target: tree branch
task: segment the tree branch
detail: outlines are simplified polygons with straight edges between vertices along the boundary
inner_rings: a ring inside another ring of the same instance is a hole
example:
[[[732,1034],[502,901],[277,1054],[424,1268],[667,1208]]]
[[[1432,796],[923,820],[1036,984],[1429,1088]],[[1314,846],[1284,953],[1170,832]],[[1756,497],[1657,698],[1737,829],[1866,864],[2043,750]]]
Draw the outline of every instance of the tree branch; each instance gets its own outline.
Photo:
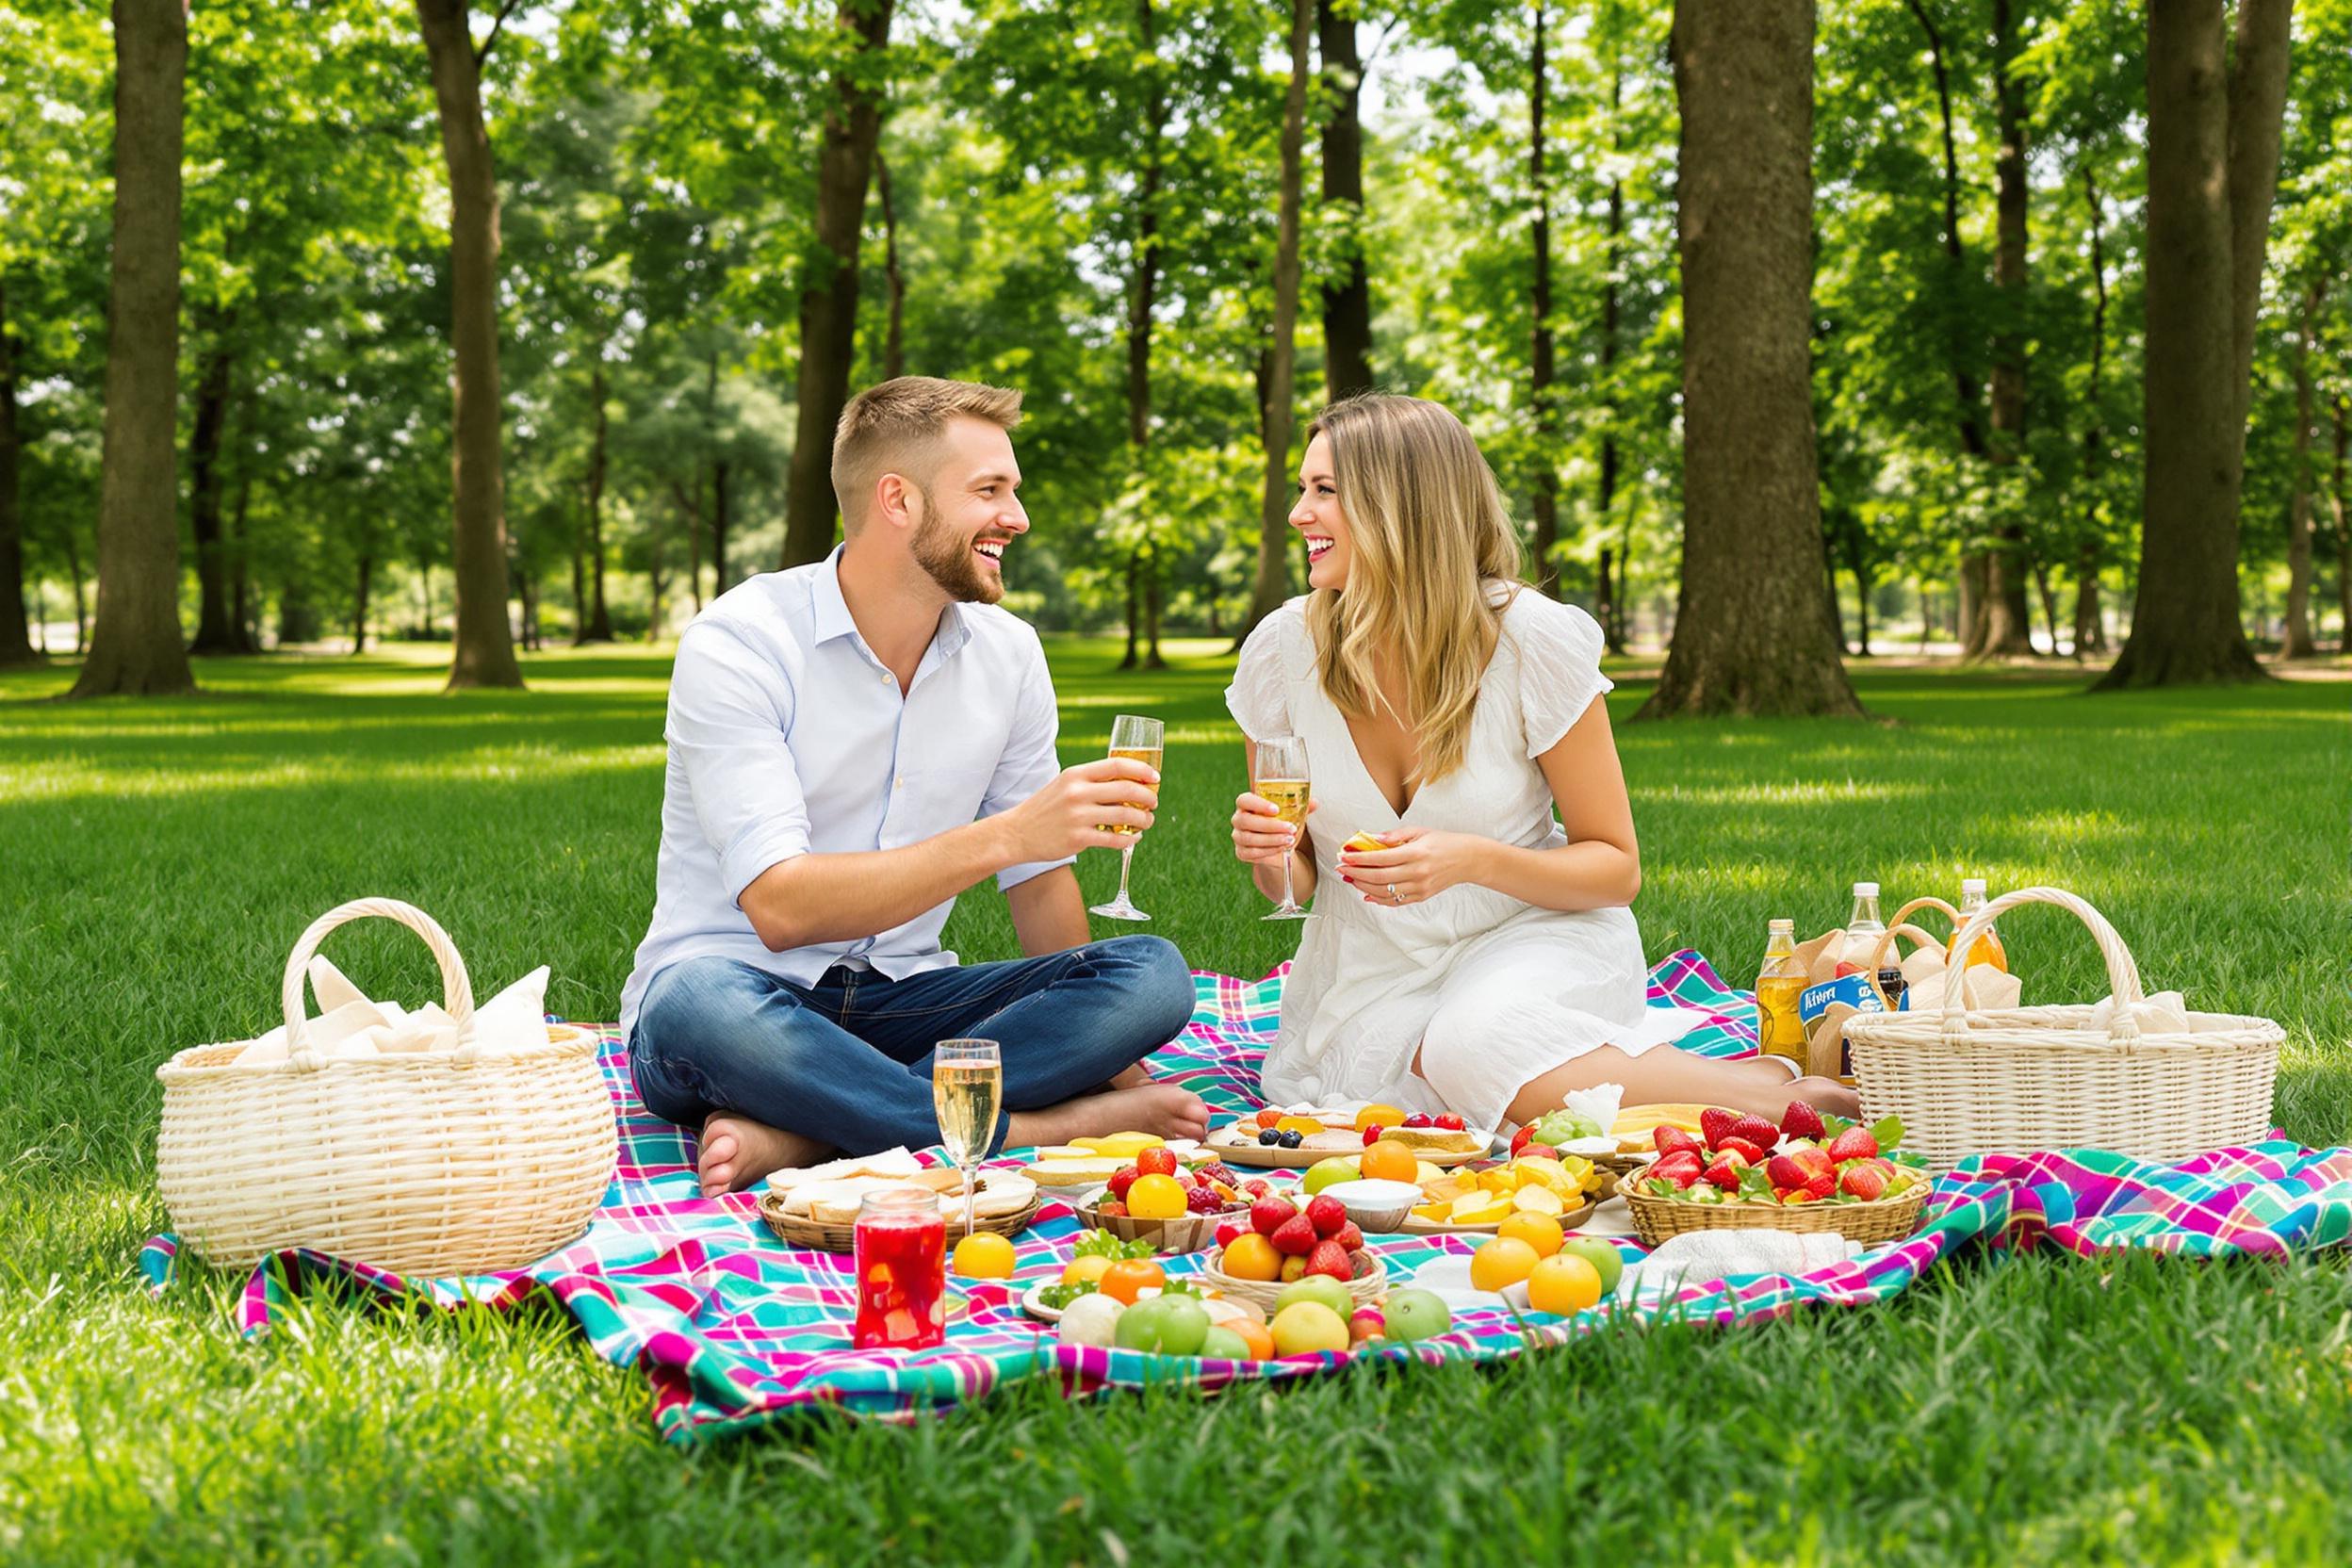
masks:
[[[492,27],[481,45],[472,52],[475,69],[479,73],[498,39],[506,20],[523,4],[523,0],[502,0]]]

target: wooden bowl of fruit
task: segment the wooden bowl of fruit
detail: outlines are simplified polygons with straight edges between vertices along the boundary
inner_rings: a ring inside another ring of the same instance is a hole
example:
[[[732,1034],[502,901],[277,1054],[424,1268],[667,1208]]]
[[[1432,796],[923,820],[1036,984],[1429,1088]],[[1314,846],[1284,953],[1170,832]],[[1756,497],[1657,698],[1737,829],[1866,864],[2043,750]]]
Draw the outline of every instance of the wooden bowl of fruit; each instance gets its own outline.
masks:
[[[1933,1183],[1925,1164],[1899,1150],[1903,1124],[1891,1117],[1868,1127],[1821,1115],[1802,1102],[1791,1102],[1778,1126],[1762,1118],[1709,1107],[1698,1136],[1672,1127],[1657,1129],[1658,1158],[1618,1181],[1616,1190],[1627,1202],[1640,1240],[1652,1247],[1686,1231],[1761,1227],[1810,1233],[1836,1233],[1865,1246],[1902,1240],[1916,1231]]]
[[[1422,1197],[1399,1228],[1413,1234],[1494,1233],[1516,1213],[1549,1219],[1571,1231],[1591,1217],[1607,1179],[1603,1171],[1590,1160],[1575,1156],[1524,1154],[1512,1160],[1458,1168],[1420,1183]]]
[[[1359,1306],[1368,1305],[1386,1292],[1386,1272],[1379,1258],[1364,1249],[1361,1231],[1348,1217],[1344,1203],[1327,1194],[1315,1195],[1300,1205],[1290,1194],[1270,1192],[1254,1201],[1244,1223],[1228,1222],[1219,1230],[1217,1251],[1204,1262],[1199,1277],[1203,1283],[1230,1297],[1270,1309],[1286,1286],[1311,1275],[1330,1278]]]
[[[1213,1163],[1184,1172],[1171,1150],[1161,1148],[1141,1151],[1134,1163],[1113,1174],[1104,1187],[1082,1200],[1075,1209],[1083,1226],[1106,1232],[1123,1241],[1150,1240],[1163,1256],[1200,1251],[1216,1242],[1219,1225],[1241,1218],[1257,1197],[1272,1189],[1264,1180],[1247,1182],[1222,1164]]]

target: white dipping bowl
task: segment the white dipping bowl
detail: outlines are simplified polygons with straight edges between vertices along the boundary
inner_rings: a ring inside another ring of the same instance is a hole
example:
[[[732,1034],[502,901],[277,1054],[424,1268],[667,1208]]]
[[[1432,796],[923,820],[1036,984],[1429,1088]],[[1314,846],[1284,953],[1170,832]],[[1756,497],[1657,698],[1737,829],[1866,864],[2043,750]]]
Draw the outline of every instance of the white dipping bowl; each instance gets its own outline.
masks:
[[[1400,1228],[1415,1204],[1423,1200],[1423,1190],[1415,1184],[1391,1180],[1357,1179],[1330,1184],[1319,1193],[1341,1201],[1350,1219],[1364,1233],[1392,1233]]]

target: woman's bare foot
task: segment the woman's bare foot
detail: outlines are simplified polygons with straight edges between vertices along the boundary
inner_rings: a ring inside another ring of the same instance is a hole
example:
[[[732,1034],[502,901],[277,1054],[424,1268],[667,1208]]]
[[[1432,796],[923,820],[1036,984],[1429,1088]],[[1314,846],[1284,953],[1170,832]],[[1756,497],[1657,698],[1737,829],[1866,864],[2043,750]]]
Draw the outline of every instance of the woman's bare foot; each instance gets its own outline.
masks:
[[[1180,1086],[1153,1082],[1076,1098],[1035,1111],[1013,1113],[1007,1135],[1008,1146],[1066,1144],[1080,1136],[1102,1136],[1130,1130],[1168,1138],[1201,1138],[1206,1135],[1209,1111],[1204,1102]]]
[[[699,1142],[697,1172],[705,1198],[743,1190],[777,1169],[820,1163],[830,1152],[828,1147],[800,1135],[779,1130],[743,1116],[719,1113],[705,1119]]]

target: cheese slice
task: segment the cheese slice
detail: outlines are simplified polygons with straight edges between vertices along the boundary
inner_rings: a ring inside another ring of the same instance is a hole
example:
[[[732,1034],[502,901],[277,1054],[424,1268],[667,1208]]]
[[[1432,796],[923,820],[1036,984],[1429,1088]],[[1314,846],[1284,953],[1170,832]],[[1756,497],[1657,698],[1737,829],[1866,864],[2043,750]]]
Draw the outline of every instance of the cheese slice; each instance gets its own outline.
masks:
[[[1112,1175],[1131,1165],[1133,1160],[1107,1156],[1092,1155],[1080,1158],[1041,1159],[1024,1168],[1021,1173],[1040,1186],[1059,1188],[1088,1186],[1107,1182]]]

